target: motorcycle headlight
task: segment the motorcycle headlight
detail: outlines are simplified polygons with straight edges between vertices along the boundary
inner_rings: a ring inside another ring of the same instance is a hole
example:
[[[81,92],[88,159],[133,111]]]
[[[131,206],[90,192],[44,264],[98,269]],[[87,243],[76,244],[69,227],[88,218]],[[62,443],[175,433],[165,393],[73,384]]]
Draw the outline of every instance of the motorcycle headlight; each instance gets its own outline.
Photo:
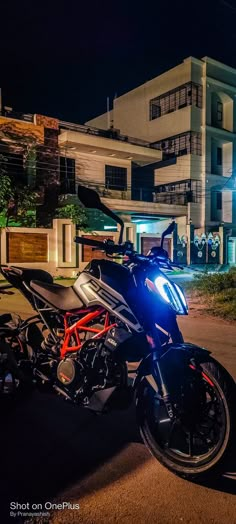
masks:
[[[188,310],[187,303],[184,294],[182,290],[178,285],[173,282],[169,281],[165,276],[159,275],[154,281],[156,288],[161,296],[165,301],[167,303],[172,307],[177,314],[186,314]]]

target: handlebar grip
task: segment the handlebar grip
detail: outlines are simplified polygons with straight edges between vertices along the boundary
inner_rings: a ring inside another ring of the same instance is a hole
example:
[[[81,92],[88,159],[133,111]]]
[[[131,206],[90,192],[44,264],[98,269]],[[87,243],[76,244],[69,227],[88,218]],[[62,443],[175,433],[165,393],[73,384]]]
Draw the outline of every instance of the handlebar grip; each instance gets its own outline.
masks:
[[[83,237],[76,236],[75,238],[74,236],[74,242],[77,243],[84,245],[87,245],[93,247],[97,247],[101,249],[104,249],[105,247],[103,242],[97,241],[92,239],[88,239]]]

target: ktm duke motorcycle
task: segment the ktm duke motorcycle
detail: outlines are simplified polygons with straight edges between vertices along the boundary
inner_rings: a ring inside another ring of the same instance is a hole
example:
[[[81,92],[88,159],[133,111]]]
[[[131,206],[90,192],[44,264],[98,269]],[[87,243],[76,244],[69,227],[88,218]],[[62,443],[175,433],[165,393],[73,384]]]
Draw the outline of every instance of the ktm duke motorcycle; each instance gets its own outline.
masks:
[[[79,406],[101,413],[117,408],[126,408],[135,399],[138,425],[144,442],[153,455],[166,467],[185,478],[197,479],[202,476],[211,475],[224,471],[226,460],[232,452],[235,439],[235,384],[227,371],[202,348],[184,341],[176,320],[177,315],[188,315],[184,293],[178,285],[169,279],[163,270],[174,268],[163,246],[164,237],[174,230],[173,222],[162,235],[161,247],[153,247],[147,256],[136,253],[131,242],[122,242],[124,224],[121,219],[104,205],[95,191],[79,185],[78,197],[86,207],[99,209],[121,225],[118,245],[109,240],[102,242],[84,237],[75,237],[76,242],[100,250],[106,255],[106,259],[92,260],[78,277],[73,286],[65,287],[54,283],[50,274],[42,270],[1,266],[1,272],[11,285],[19,289],[38,313],[26,320],[0,318],[0,339],[8,343],[21,376],[16,379],[18,384],[31,382],[49,388]],[[135,370],[136,377],[132,380],[128,375]],[[116,258],[123,258],[123,264],[118,263]]]

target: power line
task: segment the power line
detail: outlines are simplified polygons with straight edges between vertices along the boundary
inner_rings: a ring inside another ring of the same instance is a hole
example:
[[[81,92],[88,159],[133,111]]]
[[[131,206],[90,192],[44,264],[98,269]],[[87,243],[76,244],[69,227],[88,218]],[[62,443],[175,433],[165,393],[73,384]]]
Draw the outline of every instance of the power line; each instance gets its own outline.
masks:
[[[59,174],[66,175],[70,174],[70,170],[62,167],[59,170],[59,164],[54,164],[46,162],[39,162],[31,166],[32,171],[35,171],[35,176],[39,170],[47,174],[48,171],[55,172],[55,171]],[[24,169],[20,164],[9,161],[4,166],[7,172],[8,167],[17,169],[14,171],[10,170],[10,175],[19,175],[19,171],[21,168]],[[199,182],[199,186],[204,182],[200,179],[197,180],[192,178],[186,179],[177,180],[175,175],[175,180],[173,183],[177,185],[185,182]],[[218,191],[223,189],[229,183],[233,176],[229,176],[226,180],[218,180],[224,184],[218,188]],[[88,182],[92,182],[91,177],[91,172],[98,174],[96,170],[90,168],[90,175],[86,177],[87,176],[83,174],[82,178]],[[152,189],[146,185],[147,179],[144,177],[139,177],[138,181],[143,184],[143,188]],[[169,186],[172,182],[165,181],[167,182],[161,182],[158,186]],[[78,175],[77,179],[80,179],[79,169],[77,169],[74,174],[76,179],[76,174]],[[211,192],[212,188],[209,189],[205,188],[205,192]],[[192,189],[195,192],[200,191],[200,188]],[[102,184],[102,182],[97,179],[97,183]],[[234,191],[234,189],[230,187],[229,191]],[[133,185],[136,190],[140,188]],[[201,189],[201,193],[204,193],[204,189]],[[211,174],[207,174],[204,176],[211,176]],[[25,173],[25,176],[27,176],[27,169]],[[219,176],[218,174],[214,176]],[[95,181],[96,183],[96,176]]]

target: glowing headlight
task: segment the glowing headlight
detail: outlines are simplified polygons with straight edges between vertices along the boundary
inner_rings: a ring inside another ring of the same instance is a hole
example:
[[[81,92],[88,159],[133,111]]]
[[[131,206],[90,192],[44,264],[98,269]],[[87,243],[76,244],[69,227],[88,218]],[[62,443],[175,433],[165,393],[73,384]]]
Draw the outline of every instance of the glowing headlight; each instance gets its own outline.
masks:
[[[168,279],[161,275],[159,275],[155,280],[155,285],[159,293],[164,300],[174,309],[176,313],[181,314],[186,314],[188,309],[186,301],[184,294],[182,290],[178,285],[174,283],[169,281]]]

